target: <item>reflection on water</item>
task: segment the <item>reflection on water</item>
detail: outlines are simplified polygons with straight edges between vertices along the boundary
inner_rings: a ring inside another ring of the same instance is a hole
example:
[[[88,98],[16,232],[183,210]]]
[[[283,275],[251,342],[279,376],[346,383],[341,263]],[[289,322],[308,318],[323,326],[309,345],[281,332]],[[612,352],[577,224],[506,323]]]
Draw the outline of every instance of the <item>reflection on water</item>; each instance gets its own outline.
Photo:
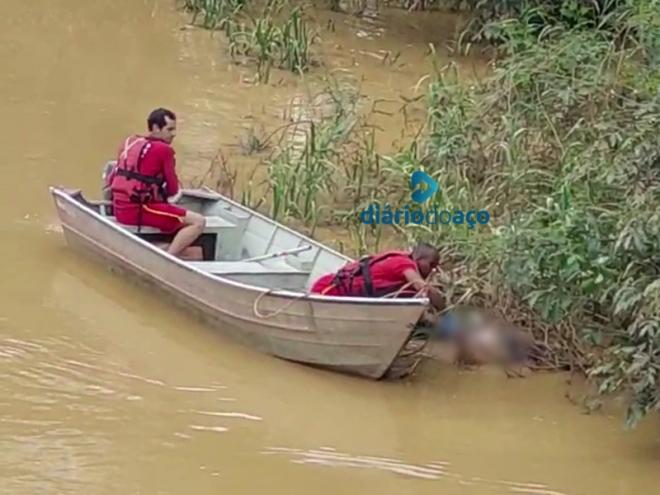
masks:
[[[154,0],[55,0],[7,3],[0,18],[0,57],[6,70],[0,82],[3,179],[0,183],[0,294],[0,494],[136,494],[297,493],[452,494],[517,493],[552,495],[655,493],[660,453],[657,422],[646,421],[637,432],[623,433],[616,411],[586,417],[564,399],[563,377],[539,376],[524,380],[508,380],[498,375],[428,366],[412,382],[376,383],[316,370],[264,356],[234,344],[165,302],[66,249],[46,189],[51,183],[83,188],[89,197],[97,196],[101,164],[111,157],[123,135],[143,129],[145,116],[154,106],[170,106],[180,115],[180,133],[175,144],[183,181],[200,176],[218,147],[228,150],[229,159],[254,166],[233,147],[244,134],[247,121],[279,126],[288,104],[314,86],[323,69],[304,78],[277,72],[272,85],[253,85],[251,67],[233,64],[224,54],[221,37],[195,30],[180,30],[185,21],[173,11],[173,2]],[[401,94],[411,95],[425,71],[427,43],[439,46],[454,32],[455,17],[389,11],[370,20],[316,10],[322,27],[334,22],[334,30],[324,30],[320,52],[327,67],[362,82],[362,92],[384,101],[379,109],[396,114]],[[399,138],[402,118],[380,116],[384,144]],[[401,53],[394,63],[382,63],[384,55]]]

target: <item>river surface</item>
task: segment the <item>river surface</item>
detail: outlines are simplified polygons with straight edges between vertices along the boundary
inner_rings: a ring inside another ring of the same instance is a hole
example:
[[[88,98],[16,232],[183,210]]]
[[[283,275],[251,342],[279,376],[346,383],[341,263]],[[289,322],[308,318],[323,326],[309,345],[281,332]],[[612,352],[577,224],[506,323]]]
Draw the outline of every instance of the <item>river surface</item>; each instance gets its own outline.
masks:
[[[239,347],[165,302],[66,249],[46,188],[53,183],[82,188],[90,198],[97,195],[101,165],[113,155],[124,134],[143,131],[147,113],[156,106],[169,106],[179,114],[179,136],[175,142],[182,177],[187,181],[199,176],[220,147],[228,154],[254,118],[277,124],[286,102],[303,90],[298,78],[276,73],[272,84],[254,86],[250,67],[229,63],[221,36],[184,28],[186,20],[167,0],[26,0],[3,3],[0,25],[0,135],[2,152],[0,190],[0,489],[2,495],[51,494],[244,494],[267,493],[588,495],[659,493],[660,487],[660,438],[657,417],[652,417],[633,432],[624,432],[617,404],[588,416],[566,399],[566,376],[540,375],[524,379],[507,379],[496,371],[468,371],[429,363],[410,382],[376,383],[291,364]],[[425,74],[425,48],[452,35],[456,20],[445,15],[405,16],[395,11],[373,21],[320,11],[322,25],[333,19],[336,30],[323,32],[322,52],[326,63],[364,80],[362,92],[397,107],[400,93],[413,96],[415,83]],[[400,65],[384,66],[377,57],[380,49],[401,50]]]

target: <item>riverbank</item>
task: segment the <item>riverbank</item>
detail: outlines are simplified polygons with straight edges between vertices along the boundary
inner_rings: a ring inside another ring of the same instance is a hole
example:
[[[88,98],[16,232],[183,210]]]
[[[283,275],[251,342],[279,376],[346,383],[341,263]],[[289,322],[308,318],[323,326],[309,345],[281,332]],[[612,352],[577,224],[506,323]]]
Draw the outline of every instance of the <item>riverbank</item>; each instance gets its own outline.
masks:
[[[401,94],[397,111],[383,110],[355,80],[326,72],[325,87],[300,98],[285,127],[257,134],[253,129],[243,148],[257,159],[242,200],[329,243],[343,237],[339,249],[354,255],[425,238],[443,247],[443,272],[439,281],[451,304],[469,303],[495,309],[501,316],[532,333],[545,350],[538,367],[576,370],[597,377],[601,392],[636,391],[627,415],[630,426],[660,404],[657,374],[660,369],[660,223],[660,179],[657,172],[658,120],[657,24],[653,22],[651,2],[620,2],[601,9],[556,10],[553,3],[537,2],[532,10],[486,4],[473,13],[469,35],[462,32],[470,17],[462,19],[443,45],[465,50],[470,39],[495,43],[499,56],[491,60],[495,69],[467,82],[457,64],[441,64],[432,44],[425,56],[427,75],[418,70],[414,91]],[[434,206],[449,211],[487,210],[493,217],[492,224],[478,229],[432,225],[364,225],[358,213],[371,205],[386,207],[406,203],[409,173],[423,167],[441,184],[441,197],[434,197]],[[377,41],[370,54],[394,73],[405,56],[392,55],[393,46]],[[318,61],[296,70],[309,81],[322,72],[324,58],[309,45],[305,59]],[[394,23],[390,10],[370,11],[366,22]],[[292,44],[274,31],[273,53]],[[313,39],[312,16],[304,27],[305,39]],[[420,37],[438,31],[417,24]],[[412,23],[425,17],[403,13]],[[225,163],[219,176],[232,175]],[[257,68],[257,81],[264,83],[261,69]],[[400,128],[398,137],[384,130]]]

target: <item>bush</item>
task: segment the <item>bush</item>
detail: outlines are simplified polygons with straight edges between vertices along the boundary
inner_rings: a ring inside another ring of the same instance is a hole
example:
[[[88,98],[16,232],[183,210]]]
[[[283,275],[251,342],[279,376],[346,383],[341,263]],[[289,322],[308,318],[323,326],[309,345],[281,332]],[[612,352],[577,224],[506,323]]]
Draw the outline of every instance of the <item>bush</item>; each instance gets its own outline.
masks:
[[[633,397],[627,414],[630,426],[651,409],[660,409],[660,193],[660,73],[657,66],[658,28],[651,2],[608,2],[607,22],[601,10],[599,25],[588,15],[579,14],[590,22],[566,22],[565,10],[553,23],[548,15],[542,30],[529,21],[539,10],[520,12],[520,17],[493,24],[490,29],[497,30],[508,56],[498,63],[493,75],[476,88],[463,88],[444,70],[429,88],[429,118],[425,162],[443,184],[443,191],[470,191],[469,197],[495,213],[499,228],[487,237],[456,238],[450,230],[437,240],[448,247],[460,242],[460,251],[477,256],[476,261],[488,267],[503,291],[509,291],[526,301],[544,325],[551,324],[550,342],[554,352],[569,354],[600,381],[600,392],[632,391]]]

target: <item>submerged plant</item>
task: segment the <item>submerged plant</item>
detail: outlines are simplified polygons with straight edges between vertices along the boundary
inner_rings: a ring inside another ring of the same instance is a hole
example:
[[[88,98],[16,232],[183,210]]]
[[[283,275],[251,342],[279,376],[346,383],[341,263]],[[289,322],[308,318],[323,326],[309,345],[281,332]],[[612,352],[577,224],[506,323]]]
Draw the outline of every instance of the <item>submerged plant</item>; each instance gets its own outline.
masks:
[[[308,26],[304,19],[300,7],[295,7],[281,29],[280,63],[284,67],[293,72],[301,72],[307,70],[310,65],[311,61],[310,55],[311,51],[311,45],[315,39],[315,35]]]
[[[294,123],[286,127],[276,151],[267,161],[273,199],[271,213],[275,218],[286,217],[297,218],[313,229],[320,222],[324,207],[336,194],[337,180],[341,176],[340,169],[341,153],[356,121],[355,107],[351,105],[351,99],[328,88],[311,100],[307,109],[297,116]]]
[[[237,55],[251,57],[256,61],[258,80],[262,82],[268,82],[271,69],[280,47],[280,31],[270,16],[266,16],[251,19],[252,24],[248,29],[244,25],[231,33],[230,40],[230,51],[233,57]]]
[[[268,82],[271,69],[275,66],[295,72],[302,72],[308,69],[312,62],[311,55],[311,46],[316,37],[303,18],[301,9],[296,6],[282,26],[278,25],[275,19],[278,8],[275,3],[269,3],[259,17],[251,17],[249,27],[244,24],[237,29],[232,29],[230,36],[230,52],[233,57],[238,55],[254,59],[257,65],[257,77],[260,82]]]
[[[224,22],[233,17],[239,12],[244,9],[247,0],[185,0],[184,9],[192,13],[191,24],[195,24],[200,15],[202,18],[202,27],[213,30],[219,27],[223,27]]]
[[[201,15],[203,28],[213,30],[220,29],[225,33],[229,41],[229,51],[232,58],[243,57],[254,60],[257,67],[257,79],[261,82],[268,82],[271,69],[275,66],[298,73],[308,70],[312,64],[311,47],[318,35],[310,28],[300,7],[294,7],[282,23],[277,22],[286,4],[283,0],[268,0],[258,16],[249,15],[244,11],[248,0],[185,0],[184,9],[192,13],[191,23],[195,24]]]

